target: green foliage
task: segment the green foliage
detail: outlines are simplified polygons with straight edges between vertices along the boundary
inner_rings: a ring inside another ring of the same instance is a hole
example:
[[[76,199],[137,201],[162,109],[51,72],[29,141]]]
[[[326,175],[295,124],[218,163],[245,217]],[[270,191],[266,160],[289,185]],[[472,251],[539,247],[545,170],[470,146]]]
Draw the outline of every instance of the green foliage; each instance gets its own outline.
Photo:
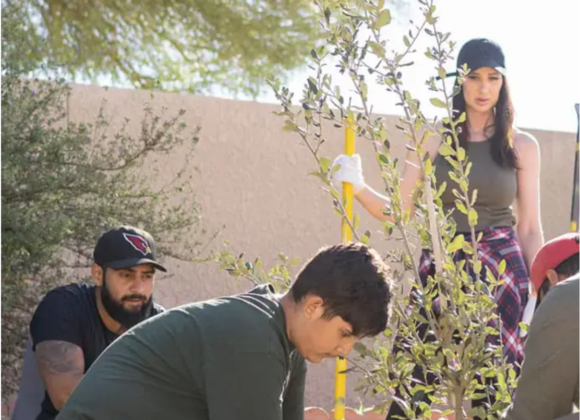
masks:
[[[183,110],[175,115],[155,114],[150,103],[144,106],[140,132],[135,136],[128,131],[129,119],[115,133],[102,109],[94,124],[68,122],[67,100],[70,88],[58,80],[45,81],[26,79],[25,75],[36,69],[35,64],[5,45],[20,45],[20,50],[25,51],[28,38],[17,13],[2,13],[2,20],[2,201],[2,317],[3,321],[2,382],[4,397],[9,397],[17,385],[21,355],[26,338],[29,318],[41,295],[56,285],[72,281],[76,269],[88,266],[92,259],[92,251],[99,235],[111,227],[120,224],[131,224],[148,230],[157,239],[160,255],[190,260],[195,260],[203,249],[198,208],[194,200],[192,181],[186,174],[197,140],[198,128],[186,129]],[[179,146],[183,154],[174,177],[156,188],[156,173],[147,165],[151,158],[168,153]]]
[[[246,260],[243,253],[236,256],[229,248],[229,243],[225,243],[222,250],[213,253],[212,258],[217,263],[219,268],[236,278],[236,280],[243,279],[248,281],[255,285],[266,284],[272,284],[278,293],[286,291],[290,286],[292,282],[292,277],[291,270],[299,263],[299,259],[295,258],[290,258],[281,252],[278,256],[276,264],[270,269],[265,268],[262,259],[256,258],[252,261]]]
[[[29,47],[20,51],[17,45],[7,45],[12,51],[24,55],[29,62],[43,63],[49,57],[74,75],[80,75],[93,79],[103,75],[111,76],[115,82],[127,80],[136,87],[150,89],[154,88],[186,90],[193,93],[208,92],[214,84],[232,92],[240,92],[256,95],[267,74],[280,74],[302,65],[306,54],[314,44],[319,34],[308,0],[267,0],[258,2],[246,0],[184,0],[138,1],[108,0],[89,3],[84,0],[35,1],[29,0],[5,0],[2,4],[18,6],[20,17],[26,29],[24,41]]]
[[[311,51],[312,76],[306,81],[302,97],[295,106],[293,94],[275,79],[270,82],[283,108],[277,114],[285,118],[285,129],[295,133],[311,152],[317,164],[313,175],[320,179],[324,190],[328,191],[335,210],[345,220],[346,215],[340,193],[330,181],[333,170],[328,164],[330,158],[321,156],[331,126],[342,129],[348,120],[354,123],[359,147],[367,141],[374,150],[384,183],[384,191],[390,202],[384,213],[392,219],[383,223],[386,239],[396,239],[402,247],[387,256],[396,268],[394,284],[400,285],[409,280],[418,290],[418,297],[411,303],[408,297],[394,299],[392,320],[382,339],[370,347],[356,346],[363,362],[350,360],[366,376],[361,391],[384,396],[383,410],[392,400],[391,389],[401,384],[407,393],[399,402],[412,419],[418,406],[423,409],[422,417],[430,418],[430,408],[418,396],[433,391],[432,401],[448,406],[458,419],[464,418],[462,403],[488,394],[491,390],[477,380],[477,375],[493,379],[500,386],[495,392],[496,403],[468,413],[469,418],[477,415],[496,416],[510,403],[516,372],[503,360],[501,346],[492,346],[487,342],[488,336],[499,336],[499,331],[489,326],[491,320],[497,320],[493,295],[501,281],[489,275],[481,279],[481,262],[474,251],[478,239],[473,232],[478,218],[473,206],[478,193],[469,189],[468,175],[471,165],[464,150],[459,145],[456,127],[465,117],[452,115],[452,97],[458,92],[445,79],[438,85],[435,77],[445,75],[445,67],[453,62],[454,44],[449,34],[440,30],[433,0],[418,0],[423,17],[418,25],[413,24],[403,40],[403,51],[389,50],[386,35],[391,18],[383,0],[330,1],[318,0],[315,4],[326,42]],[[409,210],[404,210],[400,188],[402,179],[390,150],[393,139],[388,132],[383,118],[372,113],[368,103],[368,77],[373,78],[402,108],[397,128],[405,140],[407,149],[416,154],[424,175],[412,194],[416,212],[412,218]],[[448,112],[443,121],[430,120],[421,113],[419,101],[404,86],[404,69],[412,64],[417,38],[427,36],[431,42],[424,55],[433,61],[434,75],[425,82],[434,95],[430,103]],[[435,136],[441,138],[440,154],[451,164],[453,185],[437,185],[432,163],[424,152],[425,141]],[[457,210],[468,215],[473,240],[467,242],[464,236],[455,236],[455,225],[444,212],[440,197],[445,188],[454,188]],[[436,272],[424,285],[419,283],[419,272],[415,259],[417,241],[413,238],[419,238],[419,247],[432,249],[435,257]],[[324,68],[335,63],[360,100],[361,107],[351,106],[352,98],[346,98]],[[425,386],[413,382],[411,373],[415,365],[437,378],[433,385]],[[416,326],[426,323],[435,341],[426,343],[420,338]],[[406,344],[400,353],[390,352],[394,335],[400,335]],[[351,224],[356,239],[370,242],[368,234],[358,233],[356,223]],[[468,258],[455,263],[453,255],[462,250]],[[435,313],[435,296],[440,298],[441,315]]]

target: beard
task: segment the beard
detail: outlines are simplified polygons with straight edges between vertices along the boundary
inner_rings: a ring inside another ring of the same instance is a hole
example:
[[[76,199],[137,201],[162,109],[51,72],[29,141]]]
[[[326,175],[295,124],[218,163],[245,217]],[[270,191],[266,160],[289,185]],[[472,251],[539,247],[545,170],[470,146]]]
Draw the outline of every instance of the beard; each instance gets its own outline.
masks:
[[[104,281],[100,293],[102,302],[105,309],[109,315],[126,329],[129,329],[151,316],[150,315],[153,307],[152,295],[148,300],[144,295],[137,295],[133,294],[129,295],[124,295],[119,302],[112,296]],[[143,302],[140,308],[135,308],[133,311],[128,309],[123,306],[123,302],[134,300],[138,299]]]

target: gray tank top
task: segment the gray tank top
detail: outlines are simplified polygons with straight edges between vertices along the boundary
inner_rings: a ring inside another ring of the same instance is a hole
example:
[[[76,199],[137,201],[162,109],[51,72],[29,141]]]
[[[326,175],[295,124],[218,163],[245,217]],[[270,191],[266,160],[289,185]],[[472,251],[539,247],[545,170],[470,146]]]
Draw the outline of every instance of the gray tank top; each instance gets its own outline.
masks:
[[[474,230],[479,231],[489,227],[512,227],[515,223],[512,205],[517,193],[517,179],[515,170],[502,167],[495,162],[490,152],[490,140],[479,142],[469,142],[466,150],[467,156],[472,165],[469,177],[470,198],[474,189],[478,189],[478,195],[474,207],[478,214],[478,223]],[[435,173],[438,187],[445,181],[447,185],[446,189],[441,198],[446,213],[453,209],[452,217],[457,226],[457,232],[470,232],[467,216],[455,208],[455,197],[452,192],[453,188],[459,190],[458,184],[449,177],[449,172],[454,170],[443,156],[438,155],[435,160]]]

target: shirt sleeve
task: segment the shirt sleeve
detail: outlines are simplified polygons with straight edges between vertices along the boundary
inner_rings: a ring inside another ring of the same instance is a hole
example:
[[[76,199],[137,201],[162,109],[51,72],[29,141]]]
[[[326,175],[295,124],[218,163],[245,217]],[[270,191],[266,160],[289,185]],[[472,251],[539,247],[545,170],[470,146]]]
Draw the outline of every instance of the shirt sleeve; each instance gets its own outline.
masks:
[[[297,360],[296,365],[293,370],[284,400],[283,407],[283,420],[304,420],[304,404],[305,382],[307,369],[305,361],[302,357],[296,356]]]
[[[579,352],[579,317],[578,283],[569,285],[560,284],[550,291],[539,307],[532,321],[525,347],[525,356],[520,377],[512,406],[506,413],[505,420],[536,420],[555,419],[571,413],[574,400],[574,394],[578,386]]]
[[[151,316],[154,316],[162,313],[166,311],[166,309],[158,303],[154,302],[153,305],[152,311],[151,312]]]
[[[205,367],[205,388],[209,420],[282,420],[282,409],[285,384],[288,380],[287,375],[288,371],[283,361],[273,353],[245,353],[237,354],[233,352],[222,356],[215,353],[209,357]]]
[[[60,289],[54,289],[47,294],[40,302],[33,315],[30,325],[30,332],[34,350],[39,343],[51,340],[68,342],[76,345],[82,348],[82,335],[81,320],[77,308],[78,302],[71,291]]]

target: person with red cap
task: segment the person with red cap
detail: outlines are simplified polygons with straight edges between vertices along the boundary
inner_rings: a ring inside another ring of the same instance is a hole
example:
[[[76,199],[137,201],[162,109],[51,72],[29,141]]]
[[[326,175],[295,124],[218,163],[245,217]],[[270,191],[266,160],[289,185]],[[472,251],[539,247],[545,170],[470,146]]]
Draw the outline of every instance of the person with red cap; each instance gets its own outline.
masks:
[[[579,269],[580,235],[576,233],[568,233],[546,243],[538,252],[532,262],[530,272],[531,281],[537,294],[536,312],[531,322],[525,346],[525,356],[513,403],[505,414],[504,420],[547,420],[558,419],[573,412],[573,407],[579,407],[579,336],[580,278]]]
[[[547,294],[551,287],[573,275],[578,273],[579,269],[580,234],[576,233],[567,233],[556,238],[546,243],[538,252],[533,260],[530,270],[530,279],[537,295],[536,310],[542,300]]]

